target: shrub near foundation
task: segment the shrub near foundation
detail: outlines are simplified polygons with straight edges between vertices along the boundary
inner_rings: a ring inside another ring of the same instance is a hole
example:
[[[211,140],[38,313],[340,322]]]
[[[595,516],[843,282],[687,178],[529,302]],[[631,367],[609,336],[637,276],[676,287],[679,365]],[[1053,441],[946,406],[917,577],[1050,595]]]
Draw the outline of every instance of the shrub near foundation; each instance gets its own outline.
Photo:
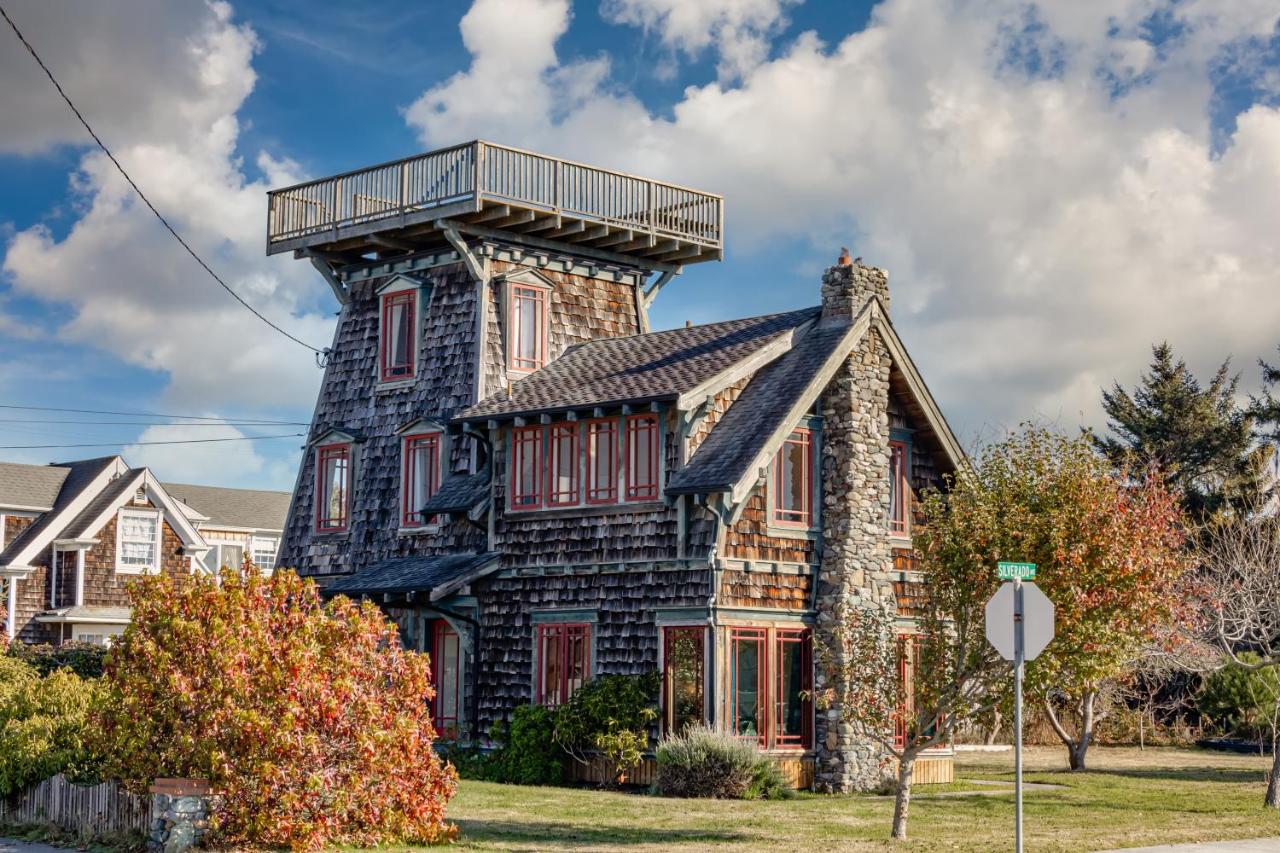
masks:
[[[656,792],[664,796],[694,798],[745,799],[778,799],[791,794],[780,772],[769,758],[761,754],[752,743],[704,726],[692,726],[678,734],[664,737],[656,749]]]

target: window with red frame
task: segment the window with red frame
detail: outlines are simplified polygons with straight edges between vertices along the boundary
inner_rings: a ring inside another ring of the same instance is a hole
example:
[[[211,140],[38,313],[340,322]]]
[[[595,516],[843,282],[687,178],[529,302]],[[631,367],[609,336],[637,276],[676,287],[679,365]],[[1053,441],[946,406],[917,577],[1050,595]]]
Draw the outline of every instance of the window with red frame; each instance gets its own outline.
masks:
[[[768,729],[766,718],[767,704],[767,631],[763,629],[731,629],[730,634],[730,676],[731,722],[733,733],[738,737],[755,739],[762,745],[766,745]]]
[[[678,734],[691,725],[696,725],[704,721],[704,684],[705,628],[700,626],[663,628],[663,686],[664,732]]]
[[[433,623],[431,660],[433,685],[436,692],[432,703],[433,723],[438,735],[445,738],[456,739],[458,735],[459,708],[461,700],[460,663],[460,649],[459,636],[445,620],[438,620]]]
[[[543,431],[540,426],[516,428],[513,432],[510,489],[510,504],[513,509],[525,509],[536,508],[542,505],[541,474],[541,464]]]
[[[510,368],[519,371],[533,371],[542,367],[547,361],[547,310],[549,289],[513,284],[510,291]]]
[[[776,629],[775,634],[775,650],[776,672],[773,724],[773,747],[778,748],[806,748],[811,741],[812,709],[809,696],[812,690],[811,640],[809,631],[802,629]]]
[[[541,624],[537,630],[537,653],[538,657],[537,702],[552,708],[567,702],[573,694],[590,676],[590,625],[578,623]]]
[[[349,492],[351,461],[351,449],[349,444],[336,444],[318,448],[316,467],[316,507],[315,524],[317,532],[337,532],[346,530],[349,523]]]
[[[413,377],[416,367],[416,293],[412,291],[401,291],[382,295],[382,306],[380,357],[380,377],[382,381],[391,381]]]
[[[656,414],[628,416],[625,420],[625,501],[654,500],[658,499],[659,445],[659,424]]]
[[[618,432],[616,419],[603,419],[586,422],[587,464],[587,480],[586,503],[591,504],[612,504],[618,502]]]
[[[441,478],[441,440],[439,432],[406,436],[404,440],[403,451],[404,468],[403,473],[403,492],[402,525],[406,527],[420,526],[429,523],[430,518],[423,516],[422,507],[438,490]]]
[[[813,497],[813,433],[807,429],[797,429],[785,440],[774,461],[773,480],[773,519],[775,524],[807,528],[813,525],[812,501]]]
[[[579,481],[579,427],[576,421],[551,425],[548,430],[548,442],[546,488],[548,506],[568,506],[575,505],[580,502]]]
[[[909,467],[908,450],[905,443],[898,441],[890,441],[889,494],[889,530],[892,535],[907,535],[910,531],[910,489],[908,475]]]
[[[914,635],[899,635],[897,639],[898,655],[898,673],[900,689],[899,705],[896,720],[894,737],[896,747],[901,748],[905,747],[910,729],[916,725],[915,681],[918,667],[919,645],[919,637]]]

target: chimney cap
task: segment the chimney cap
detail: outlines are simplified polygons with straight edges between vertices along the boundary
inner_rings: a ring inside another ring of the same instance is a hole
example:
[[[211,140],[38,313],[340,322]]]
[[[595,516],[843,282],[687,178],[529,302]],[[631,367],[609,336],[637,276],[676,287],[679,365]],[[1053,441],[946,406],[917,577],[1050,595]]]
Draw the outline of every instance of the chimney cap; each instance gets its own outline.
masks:
[[[849,249],[846,247],[841,247],[840,254],[837,260],[837,265],[842,266],[852,266],[852,261]]]

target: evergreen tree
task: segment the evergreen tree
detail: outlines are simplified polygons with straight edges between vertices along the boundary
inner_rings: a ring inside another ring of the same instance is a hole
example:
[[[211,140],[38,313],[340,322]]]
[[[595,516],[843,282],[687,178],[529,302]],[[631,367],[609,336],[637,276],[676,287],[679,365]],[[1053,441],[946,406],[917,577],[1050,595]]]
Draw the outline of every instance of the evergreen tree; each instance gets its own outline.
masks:
[[[1192,519],[1202,523],[1234,508],[1255,504],[1267,489],[1266,467],[1271,455],[1270,447],[1257,445],[1254,434],[1257,407],[1242,407],[1236,399],[1239,376],[1229,374],[1229,359],[1222,364],[1205,387],[1165,342],[1153,347],[1152,364],[1132,393],[1116,383],[1110,391],[1103,391],[1103,407],[1109,418],[1110,437],[1093,437],[1097,447],[1115,466],[1136,469],[1151,462],[1157,465],[1168,487],[1181,495],[1184,507]]]

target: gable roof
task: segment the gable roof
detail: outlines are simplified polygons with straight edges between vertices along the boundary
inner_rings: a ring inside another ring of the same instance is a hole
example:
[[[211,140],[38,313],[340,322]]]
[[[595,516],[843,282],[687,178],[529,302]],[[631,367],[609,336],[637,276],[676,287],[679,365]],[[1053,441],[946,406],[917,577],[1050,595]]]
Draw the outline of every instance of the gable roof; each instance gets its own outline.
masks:
[[[143,485],[146,469],[130,469],[127,473],[114,479],[91,500],[57,535],[57,539],[75,539],[92,536],[95,531],[96,521],[116,503],[135,492]]]
[[[0,462],[0,507],[18,508],[34,510],[47,510],[53,507],[70,469],[64,466],[40,465]]]
[[[821,310],[815,307],[784,313],[622,337],[597,340],[576,345],[548,365],[513,384],[509,391],[503,390],[462,411],[454,420],[474,421],[597,406],[679,399],[684,394],[707,384],[721,374],[773,344],[779,344],[776,355],[784,352],[799,329],[815,320]]]
[[[208,519],[201,524],[203,528],[234,527],[276,531],[284,528],[291,497],[290,492],[241,489],[186,484],[164,483],[163,487],[175,500],[191,508]]]
[[[497,567],[498,554],[491,553],[401,557],[383,560],[331,584],[324,589],[325,594],[367,595],[384,593],[431,592],[431,600],[437,600],[468,581],[485,573],[488,569]]]
[[[96,484],[100,487],[105,484],[107,474],[114,469],[122,473],[125,468],[123,461],[117,455],[66,463],[58,463],[55,467],[64,468],[67,472],[52,507],[40,516],[0,552],[0,566],[24,566],[34,553],[32,546],[38,544],[49,532],[55,534],[76,515],[87,498],[86,493]]]

